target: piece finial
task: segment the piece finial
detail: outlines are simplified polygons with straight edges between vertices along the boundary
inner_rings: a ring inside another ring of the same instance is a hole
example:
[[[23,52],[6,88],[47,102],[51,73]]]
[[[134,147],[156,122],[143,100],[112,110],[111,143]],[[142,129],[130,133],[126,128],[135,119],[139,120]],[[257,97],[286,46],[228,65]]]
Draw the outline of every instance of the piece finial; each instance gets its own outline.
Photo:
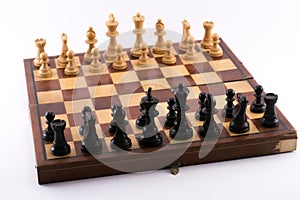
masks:
[[[148,100],[151,100],[152,98],[152,93],[151,95],[152,91],[152,87],[149,87],[147,93]]]
[[[109,20],[112,22],[116,21],[115,20],[114,14],[112,13],[110,13],[109,16]]]
[[[164,29],[165,27],[163,21],[162,23],[162,19],[158,19],[157,23],[156,24],[156,28],[159,29]]]

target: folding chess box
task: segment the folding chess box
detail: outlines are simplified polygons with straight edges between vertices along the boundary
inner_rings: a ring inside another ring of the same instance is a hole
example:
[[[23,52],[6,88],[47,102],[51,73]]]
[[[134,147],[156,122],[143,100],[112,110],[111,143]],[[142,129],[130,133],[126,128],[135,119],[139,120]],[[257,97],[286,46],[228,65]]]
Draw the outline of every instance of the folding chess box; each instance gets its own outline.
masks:
[[[251,102],[255,99],[253,88],[258,84],[249,72],[228,47],[222,39],[220,45],[225,53],[220,59],[212,58],[206,50],[201,48],[198,40],[196,44],[196,50],[199,57],[198,61],[191,62],[184,60],[176,42],[173,46],[177,61],[175,65],[163,65],[160,56],[153,54],[149,45],[151,65],[145,68],[139,67],[136,63],[136,58],[131,58],[129,49],[125,49],[128,68],[123,71],[112,70],[111,63],[107,63],[107,70],[98,75],[90,73],[87,66],[83,65],[83,53],[76,54],[78,61],[79,72],[77,76],[65,76],[62,69],[56,65],[57,56],[49,56],[50,66],[53,72],[53,76],[49,78],[40,78],[37,73],[38,68],[33,65],[33,58],[24,60],[28,93],[31,121],[35,150],[38,179],[40,184],[120,174],[137,171],[142,171],[175,166],[184,166],[221,161],[289,152],[296,149],[297,132],[276,106],[276,111],[280,121],[279,127],[271,128],[266,128],[260,125],[260,118],[264,115],[251,113],[248,104],[247,115],[251,127],[249,131],[243,134],[234,134],[229,129],[229,119],[223,118],[221,113],[224,105],[226,104],[225,95],[227,89],[232,88],[237,93],[242,93]],[[177,141],[169,137],[169,129],[164,128],[164,120],[167,114],[167,99],[173,96],[172,89],[177,88],[179,83],[183,83],[190,91],[187,102],[190,107],[186,114],[189,124],[193,129],[193,138],[186,141]],[[139,103],[149,86],[153,88],[152,95],[158,97],[160,101],[157,107],[159,114],[155,122],[163,137],[163,146],[155,148],[145,148],[140,146],[136,138],[142,131],[135,127],[135,121],[140,114]],[[195,113],[198,107],[198,96],[200,92],[212,93],[216,97],[218,113],[215,117],[218,124],[222,127],[220,137],[215,141],[200,137],[196,132],[204,123],[195,119]],[[43,140],[42,135],[46,127],[44,114],[48,111],[53,111],[57,118],[66,120],[65,136],[71,147],[71,153],[62,157],[53,156],[50,152],[50,148],[52,144]],[[110,142],[113,136],[107,131],[111,120],[111,105],[116,103],[122,105],[126,113],[126,118],[129,122],[126,130],[133,143],[132,148],[128,151],[116,151],[111,149]],[[81,110],[84,105],[90,106],[96,118],[96,128],[103,147],[102,152],[94,156],[80,151],[82,136],[77,132],[82,121]],[[160,163],[159,167],[154,163]]]

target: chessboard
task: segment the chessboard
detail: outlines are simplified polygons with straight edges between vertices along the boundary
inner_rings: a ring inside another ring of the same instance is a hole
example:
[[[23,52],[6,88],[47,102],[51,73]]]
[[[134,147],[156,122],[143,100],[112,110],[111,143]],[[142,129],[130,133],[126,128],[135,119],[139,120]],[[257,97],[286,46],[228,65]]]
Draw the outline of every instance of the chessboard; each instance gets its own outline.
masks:
[[[74,76],[65,75],[62,68],[57,65],[57,56],[49,56],[49,64],[54,76],[47,78],[38,77],[38,68],[33,65],[33,58],[24,60],[28,92],[30,113],[35,149],[38,180],[40,184],[82,179],[158,169],[180,167],[206,163],[288,152],[295,150],[297,137],[296,131],[278,108],[276,110],[280,122],[279,126],[272,128],[267,128],[260,125],[260,120],[263,115],[250,112],[249,106],[254,99],[254,88],[258,84],[242,63],[233,53],[221,38],[220,43],[224,53],[222,57],[216,58],[211,57],[206,49],[201,48],[200,41],[195,41],[198,59],[193,61],[186,61],[178,47],[179,43],[174,43],[172,47],[177,60],[175,64],[168,65],[162,64],[162,57],[152,52],[152,47],[148,46],[151,65],[144,67],[137,65],[137,58],[132,57],[129,49],[123,49],[126,53],[125,58],[128,68],[122,71],[113,69],[110,62],[106,62],[107,69],[99,73],[89,73],[88,65],[84,65],[84,53],[75,53],[80,73]],[[193,138],[186,140],[174,140],[169,135],[169,129],[164,127],[164,121],[168,112],[167,105],[167,100],[175,94],[171,93],[180,83],[184,84],[190,92],[187,98],[187,103],[190,108],[186,113],[186,117],[190,126],[193,130]],[[136,120],[140,114],[139,105],[141,98],[145,96],[148,87],[152,87],[152,95],[160,99],[157,108],[159,114],[154,123],[162,134],[163,146],[146,148],[139,145],[137,137],[143,130],[136,128]],[[236,93],[241,93],[249,100],[247,115],[251,130],[242,134],[235,134],[229,130],[230,119],[222,117],[222,110],[225,104],[226,92],[229,88],[234,89]],[[216,140],[211,140],[200,136],[197,131],[204,123],[195,119],[195,113],[199,107],[198,98],[200,92],[211,93],[216,98],[218,112],[215,117],[216,122],[221,128],[221,136]],[[52,143],[43,140],[42,136],[47,126],[45,116],[48,111],[55,112],[55,118],[66,120],[65,137],[72,151],[66,156],[54,156],[50,151]],[[126,132],[132,143],[132,147],[127,151],[118,151],[111,148],[110,142],[114,135],[109,133],[108,128],[112,119],[111,107],[114,103],[122,105],[129,123],[126,127]],[[96,130],[103,147],[100,153],[93,155],[86,153],[81,150],[82,137],[79,133],[79,128],[82,122],[82,108],[86,105],[90,107],[96,119]]]

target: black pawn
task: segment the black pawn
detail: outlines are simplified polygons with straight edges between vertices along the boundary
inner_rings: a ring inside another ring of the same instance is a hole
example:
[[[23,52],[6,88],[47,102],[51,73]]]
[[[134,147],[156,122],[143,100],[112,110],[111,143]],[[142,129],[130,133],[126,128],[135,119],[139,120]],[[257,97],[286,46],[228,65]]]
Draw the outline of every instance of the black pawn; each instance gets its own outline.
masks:
[[[96,132],[95,123],[95,117],[91,114],[89,115],[87,115],[85,119],[86,121],[86,128],[84,128],[83,136],[84,136],[83,140],[82,141],[81,150],[88,153],[95,153],[99,152],[102,148],[102,146],[101,141],[100,141]]]
[[[176,100],[175,110],[177,111],[177,116],[174,127],[171,128],[169,134],[172,139],[181,140],[185,140],[189,139],[193,137],[193,131],[191,127],[190,128],[185,115],[185,114],[188,109],[189,111],[189,107],[186,103],[187,97],[189,93],[189,90],[183,84],[179,84],[178,88],[175,89],[173,93],[174,93]]]
[[[198,131],[199,134],[203,137],[218,137],[220,134],[220,130],[214,118],[214,116],[217,112],[217,109],[215,108],[216,104],[216,100],[215,100],[214,96],[209,93],[208,92],[205,102],[205,107],[203,110],[204,115],[205,113],[206,118],[203,125]]]
[[[231,118],[233,117],[232,113],[234,108],[234,104],[233,103],[235,100],[234,95],[235,97],[235,91],[232,89],[228,89],[226,93],[226,99],[224,99],[228,102],[227,103],[224,107],[222,112],[222,116],[227,118]]]
[[[264,100],[266,104],[266,110],[263,117],[261,119],[261,125],[270,128],[275,127],[279,125],[279,119],[276,113],[275,106],[276,103],[278,99],[278,95],[271,93],[267,93],[264,98]]]
[[[238,103],[234,108],[233,113],[233,117],[231,121],[230,120],[229,130],[235,133],[244,133],[250,130],[249,121],[248,123],[246,113],[247,105],[248,101],[246,97],[239,93],[238,96]]]
[[[206,117],[204,113],[202,112],[204,108],[204,103],[206,98],[206,94],[205,92],[201,92],[199,95],[199,100],[198,102],[200,106],[199,107],[195,114],[195,118],[200,121],[204,121]]]
[[[54,139],[53,144],[50,150],[53,155],[59,156],[63,156],[69,154],[71,151],[70,146],[66,141],[64,134],[65,126],[66,128],[66,121],[64,120],[59,119],[55,119],[51,124],[54,131]]]
[[[176,103],[175,99],[172,97],[170,98],[169,98],[167,102],[168,106],[167,108],[169,111],[169,113],[168,113],[165,121],[164,124],[165,127],[172,127],[176,124],[173,123],[176,121],[176,112],[174,106]]]
[[[108,128],[109,133],[114,134],[116,131],[117,126],[116,123],[115,119],[113,118],[110,124],[109,129]],[[113,106],[112,104],[111,111],[112,111],[111,116],[114,117],[114,112],[117,106],[115,103]]]
[[[140,110],[141,114],[140,115],[136,121],[136,124],[137,128],[142,128],[150,123],[150,118],[149,113],[150,107],[154,104],[151,102],[154,98],[152,96],[151,91],[152,93],[152,89],[153,88],[149,87],[147,93],[147,95],[142,98],[140,102]],[[157,112],[156,110],[155,112]]]
[[[82,110],[82,116],[83,122],[80,127],[79,130],[79,134],[82,135],[83,135],[83,134],[85,130],[84,130],[87,126],[86,127],[87,123],[86,117],[90,115],[92,111],[90,107],[88,106],[84,106]]]
[[[254,88],[255,92],[254,96],[256,97],[254,101],[253,102],[250,107],[250,111],[254,113],[261,113],[265,112],[266,108],[264,102],[263,95],[262,97],[263,87],[260,85],[258,85]]]
[[[55,119],[55,114],[53,112],[49,111],[48,113],[47,111],[45,115],[47,127],[44,132],[43,135],[43,139],[46,141],[53,142],[54,138],[54,132],[51,126],[52,121]]]
[[[117,125],[115,134],[111,141],[111,147],[112,149],[121,150],[119,149],[128,150],[132,145],[132,143],[130,139],[125,132],[126,128],[126,126],[128,123],[127,119],[126,121],[125,118],[125,112],[122,108],[122,106],[118,105],[115,110],[114,113],[114,118],[116,121],[116,125]]]
[[[156,106],[159,102],[158,98],[153,96],[151,96],[151,99],[147,99],[150,101],[145,103],[149,104],[150,109],[149,110],[149,119],[150,121],[146,123],[147,125],[143,127],[143,131],[141,135],[139,136],[138,141],[140,145],[147,147],[152,147],[161,146],[162,144],[162,136],[160,132],[158,132],[158,130],[155,124],[154,118],[158,116],[159,112],[155,110]]]

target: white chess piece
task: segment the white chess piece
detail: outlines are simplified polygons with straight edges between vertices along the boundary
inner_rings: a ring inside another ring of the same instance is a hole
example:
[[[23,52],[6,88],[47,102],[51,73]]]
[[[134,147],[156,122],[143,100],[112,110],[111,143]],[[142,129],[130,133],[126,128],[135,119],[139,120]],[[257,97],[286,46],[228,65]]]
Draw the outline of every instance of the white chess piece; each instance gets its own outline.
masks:
[[[94,73],[98,73],[102,72],[105,68],[106,66],[105,64],[100,62],[100,54],[98,49],[97,48],[93,48],[91,51],[91,55],[92,61],[89,68],[89,72]]]

